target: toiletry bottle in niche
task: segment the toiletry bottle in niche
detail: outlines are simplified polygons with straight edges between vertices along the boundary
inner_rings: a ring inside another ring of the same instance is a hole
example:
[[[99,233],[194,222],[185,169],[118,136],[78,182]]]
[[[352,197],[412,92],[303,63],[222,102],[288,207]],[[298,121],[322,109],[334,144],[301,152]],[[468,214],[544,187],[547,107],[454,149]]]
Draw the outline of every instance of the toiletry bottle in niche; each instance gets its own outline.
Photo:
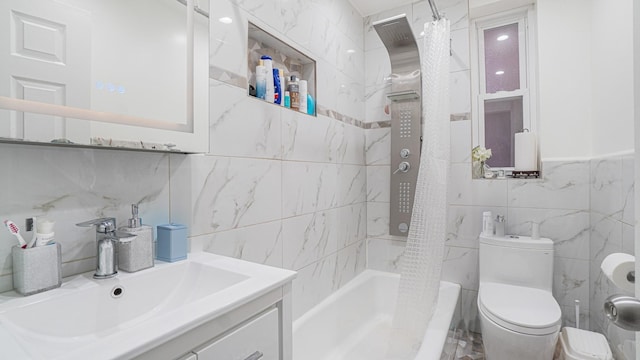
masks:
[[[285,91],[284,100],[284,107],[289,108],[290,108],[290,95],[289,91]]]
[[[142,224],[142,220],[138,214],[138,205],[132,203],[132,218],[129,219],[128,226],[120,228],[120,230],[137,236],[126,238],[119,241],[117,245],[118,255],[118,268],[128,272],[134,272],[148,268],[153,267],[154,263],[153,238],[153,227]]]
[[[287,89],[289,93],[290,99],[290,108],[295,110],[299,110],[299,85],[297,77],[294,75],[292,75],[288,84]]]
[[[266,82],[265,101],[272,103],[274,102],[274,87],[273,66],[273,62],[271,57],[264,54],[261,58],[267,75]]]
[[[280,68],[278,69],[279,75],[279,79],[281,94],[281,99],[280,104],[281,106],[285,106],[284,99],[284,97],[286,89],[285,78],[284,73],[284,69]]]
[[[299,83],[299,111],[305,113],[307,113],[307,97],[308,93],[307,90],[308,85],[306,80],[300,80]]]
[[[263,61],[260,60],[259,64],[256,68],[256,97],[264,100],[266,95],[267,77],[266,67],[263,65]]]
[[[307,94],[307,114],[310,115],[315,115],[315,102],[310,94]]]
[[[283,94],[281,84],[280,82],[279,69],[275,68],[277,69],[273,69],[274,91],[274,103],[279,105],[282,101]]]

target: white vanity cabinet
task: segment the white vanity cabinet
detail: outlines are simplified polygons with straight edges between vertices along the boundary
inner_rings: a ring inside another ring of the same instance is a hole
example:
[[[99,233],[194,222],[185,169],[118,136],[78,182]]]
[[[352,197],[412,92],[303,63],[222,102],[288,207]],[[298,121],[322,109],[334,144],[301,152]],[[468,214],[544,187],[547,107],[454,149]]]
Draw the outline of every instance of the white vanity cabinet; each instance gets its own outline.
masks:
[[[291,303],[291,282],[282,286],[227,312],[225,312],[193,329],[166,341],[158,346],[137,357],[138,360],[163,359],[188,360],[292,360],[292,326]]]
[[[234,360],[280,360],[280,355],[279,348],[278,309],[272,309],[252,320],[223,337],[212,342],[199,349],[193,351],[197,356],[197,360],[217,360],[221,359]]]

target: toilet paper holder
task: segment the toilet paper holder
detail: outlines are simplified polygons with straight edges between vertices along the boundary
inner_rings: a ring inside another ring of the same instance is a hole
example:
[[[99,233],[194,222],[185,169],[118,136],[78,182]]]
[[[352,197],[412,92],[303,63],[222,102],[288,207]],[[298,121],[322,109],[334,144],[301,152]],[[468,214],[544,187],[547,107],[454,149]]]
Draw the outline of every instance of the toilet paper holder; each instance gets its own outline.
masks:
[[[630,271],[627,275],[626,277],[629,282],[634,283],[635,283],[635,271]]]

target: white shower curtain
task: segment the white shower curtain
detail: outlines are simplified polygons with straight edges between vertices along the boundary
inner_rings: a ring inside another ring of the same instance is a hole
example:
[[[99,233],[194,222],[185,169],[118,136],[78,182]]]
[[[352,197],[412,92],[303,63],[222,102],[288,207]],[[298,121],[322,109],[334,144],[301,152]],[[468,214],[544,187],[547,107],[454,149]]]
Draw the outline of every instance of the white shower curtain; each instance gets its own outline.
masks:
[[[423,143],[410,228],[401,266],[401,278],[387,359],[414,359],[420,347],[427,326],[437,302],[446,235],[447,203],[450,156],[449,70],[450,42],[449,19],[443,19],[425,24],[421,66],[422,82]]]

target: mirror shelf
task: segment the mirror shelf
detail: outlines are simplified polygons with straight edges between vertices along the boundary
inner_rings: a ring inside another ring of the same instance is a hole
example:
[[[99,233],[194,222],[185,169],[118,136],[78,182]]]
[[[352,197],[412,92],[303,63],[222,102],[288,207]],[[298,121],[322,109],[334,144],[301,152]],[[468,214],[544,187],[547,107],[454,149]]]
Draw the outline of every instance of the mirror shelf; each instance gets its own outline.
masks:
[[[158,148],[149,148],[145,146],[153,146],[155,145],[139,144],[140,147],[129,147],[115,146],[97,145],[85,144],[54,142],[49,143],[7,138],[0,138],[0,144],[27,145],[31,146],[52,147],[63,147],[81,149],[117,150],[118,151],[134,151],[139,152],[160,153],[183,154],[191,154],[195,152],[184,151],[177,149],[173,150],[166,147]]]

